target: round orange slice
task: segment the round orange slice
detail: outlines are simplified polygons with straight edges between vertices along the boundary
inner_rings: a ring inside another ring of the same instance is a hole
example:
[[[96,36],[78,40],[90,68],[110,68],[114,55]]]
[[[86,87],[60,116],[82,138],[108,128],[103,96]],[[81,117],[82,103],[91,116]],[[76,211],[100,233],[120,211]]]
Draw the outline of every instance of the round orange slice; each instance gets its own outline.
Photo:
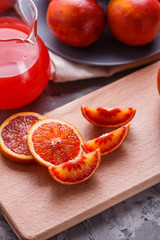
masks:
[[[130,108],[107,108],[97,107],[85,106],[81,106],[81,111],[84,117],[91,123],[97,126],[104,127],[118,127],[122,126],[126,124],[133,119],[134,116],[136,112],[136,109]]]
[[[37,113],[31,112],[22,112],[20,113],[14,114],[4,121],[0,127],[0,149],[3,155],[12,161],[24,164],[30,164],[35,163],[35,162],[28,148],[27,141],[27,135],[30,128],[33,124],[40,120],[44,118],[43,116]]]
[[[80,145],[83,144],[83,140],[81,135],[77,129],[71,124],[57,119],[46,119],[38,122],[33,125],[29,131],[27,140],[30,151],[34,157],[37,162],[42,165],[47,167],[60,164],[64,162],[66,162],[78,156],[82,156],[83,150]]]
[[[53,166],[48,168],[50,174],[53,179],[62,184],[68,185],[72,185],[81,183],[87,180],[95,173],[99,166],[101,161],[101,154],[100,149],[95,150],[95,151],[80,157],[76,157],[76,158],[67,162],[63,163],[62,164]]]
[[[101,152],[101,155],[106,155],[112,152],[117,149],[117,148],[121,146],[121,145],[124,141],[125,140],[127,135],[128,135],[129,128],[129,124],[126,125],[121,127],[115,130],[108,133],[104,134],[99,137],[88,141],[83,144],[82,147],[86,153],[92,152],[93,151],[98,148],[100,148]]]

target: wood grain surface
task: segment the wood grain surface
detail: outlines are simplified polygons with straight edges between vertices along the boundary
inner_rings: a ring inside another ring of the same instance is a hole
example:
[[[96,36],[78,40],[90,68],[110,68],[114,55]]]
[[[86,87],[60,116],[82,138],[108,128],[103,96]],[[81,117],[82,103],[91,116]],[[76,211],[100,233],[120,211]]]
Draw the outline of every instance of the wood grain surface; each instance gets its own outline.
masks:
[[[136,194],[160,181],[160,101],[157,89],[156,77],[160,63],[159,61],[104,87],[50,112],[46,116],[50,118],[56,118],[67,121],[75,125],[81,133],[85,141],[110,130],[93,126],[83,118],[80,109],[81,105],[103,106],[110,107],[132,107],[137,109],[136,115],[130,124],[130,131],[124,143],[120,148],[106,156],[102,157],[102,161],[98,170],[90,180],[76,186],[63,186],[52,180],[48,173],[47,169],[37,164],[30,166],[21,166],[6,159],[0,155],[0,209],[19,238],[20,239],[37,240],[46,239],[116,204]]]

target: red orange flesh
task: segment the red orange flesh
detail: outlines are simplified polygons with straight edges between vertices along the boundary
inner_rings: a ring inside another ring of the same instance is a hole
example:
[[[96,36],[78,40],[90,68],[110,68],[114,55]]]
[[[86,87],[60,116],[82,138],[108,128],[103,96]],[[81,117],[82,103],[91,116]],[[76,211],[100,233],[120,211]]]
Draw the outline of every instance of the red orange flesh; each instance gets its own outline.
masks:
[[[23,113],[18,113],[13,115],[4,121],[0,127],[0,149],[3,155],[5,156],[12,161],[24,164],[28,164],[35,163],[34,159],[29,150],[27,144],[27,135],[30,128],[34,123],[44,118],[43,116],[37,113],[31,112],[21,112]]]
[[[85,106],[81,106],[81,111],[83,115],[88,121],[97,126],[104,127],[119,127],[126,124],[127,123],[132,120],[136,112],[136,109],[130,108],[109,108],[97,107]]]
[[[80,156],[82,155],[83,151],[81,147],[81,145],[83,142],[81,135],[77,129],[71,124],[57,119],[46,119],[40,121],[33,125],[28,134],[28,138],[27,140],[29,148],[36,161],[40,164],[47,167],[54,165],[57,165],[75,158],[75,157]]]
[[[90,140],[84,143],[82,146],[85,152],[88,153],[93,151],[98,148],[100,148],[101,152],[101,155],[106,155],[112,152],[117,149],[117,148],[121,146],[121,145],[124,141],[125,140],[129,130],[129,124],[126,125],[121,127],[115,130],[108,133],[106,133],[97,138]]]
[[[68,185],[72,185],[80,183],[85,181],[88,179],[95,173],[99,166],[100,165],[101,157],[100,149],[98,149],[93,152],[85,155],[85,156],[78,157],[65,163],[51,167],[48,168],[50,174],[53,179],[62,184]]]

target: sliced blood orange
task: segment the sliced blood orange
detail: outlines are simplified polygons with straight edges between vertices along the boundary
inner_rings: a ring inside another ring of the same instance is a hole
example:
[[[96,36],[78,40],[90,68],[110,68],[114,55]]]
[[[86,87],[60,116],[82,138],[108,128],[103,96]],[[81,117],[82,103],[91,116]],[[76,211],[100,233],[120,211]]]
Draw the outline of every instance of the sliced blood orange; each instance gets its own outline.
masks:
[[[115,130],[108,133],[104,134],[99,137],[88,141],[83,144],[82,147],[86,153],[92,152],[93,151],[98,148],[100,148],[101,152],[101,155],[105,155],[111,152],[112,152],[120,146],[124,141],[128,133],[129,129],[129,124],[126,125],[121,127]]]
[[[63,163],[62,164],[53,166],[48,168],[50,174],[53,179],[62,184],[68,185],[72,185],[80,183],[85,181],[88,179],[95,173],[99,166],[101,161],[101,156],[100,149],[95,150],[95,151],[85,155],[86,156],[77,157],[74,159],[67,162]]]
[[[136,112],[136,109],[130,108],[107,108],[97,107],[85,106],[81,106],[81,111],[83,115],[88,121],[97,126],[104,127],[119,127],[126,124],[127,123],[132,120]]]
[[[48,167],[53,165],[57,165],[67,161],[73,159],[78,156],[81,156],[83,152],[82,147],[81,149],[81,144],[83,144],[83,140],[80,133],[79,132],[72,124],[56,119],[46,119],[38,122],[33,125],[30,130],[28,134],[28,140],[27,138],[28,146],[29,148],[36,161],[42,165]]]
[[[34,123],[44,118],[43,116],[37,113],[31,112],[22,112],[20,113],[14,114],[4,121],[0,127],[0,149],[3,155],[5,156],[12,161],[24,164],[28,164],[35,163],[34,159],[29,150],[27,144],[27,135],[30,128]]]

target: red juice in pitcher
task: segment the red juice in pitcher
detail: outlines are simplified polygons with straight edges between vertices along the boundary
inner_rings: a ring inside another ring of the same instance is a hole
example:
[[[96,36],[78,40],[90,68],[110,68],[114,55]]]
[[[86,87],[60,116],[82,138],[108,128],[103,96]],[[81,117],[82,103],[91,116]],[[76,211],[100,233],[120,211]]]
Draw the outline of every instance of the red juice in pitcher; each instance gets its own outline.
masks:
[[[26,39],[29,34],[29,30],[27,26],[22,22],[18,20],[14,19],[0,19],[0,109],[8,109],[20,107],[29,103],[39,96],[47,85],[50,75],[50,60],[48,52],[46,47],[42,41],[37,35],[35,44],[33,44],[30,42],[18,40],[15,40],[19,38],[22,39]]]

